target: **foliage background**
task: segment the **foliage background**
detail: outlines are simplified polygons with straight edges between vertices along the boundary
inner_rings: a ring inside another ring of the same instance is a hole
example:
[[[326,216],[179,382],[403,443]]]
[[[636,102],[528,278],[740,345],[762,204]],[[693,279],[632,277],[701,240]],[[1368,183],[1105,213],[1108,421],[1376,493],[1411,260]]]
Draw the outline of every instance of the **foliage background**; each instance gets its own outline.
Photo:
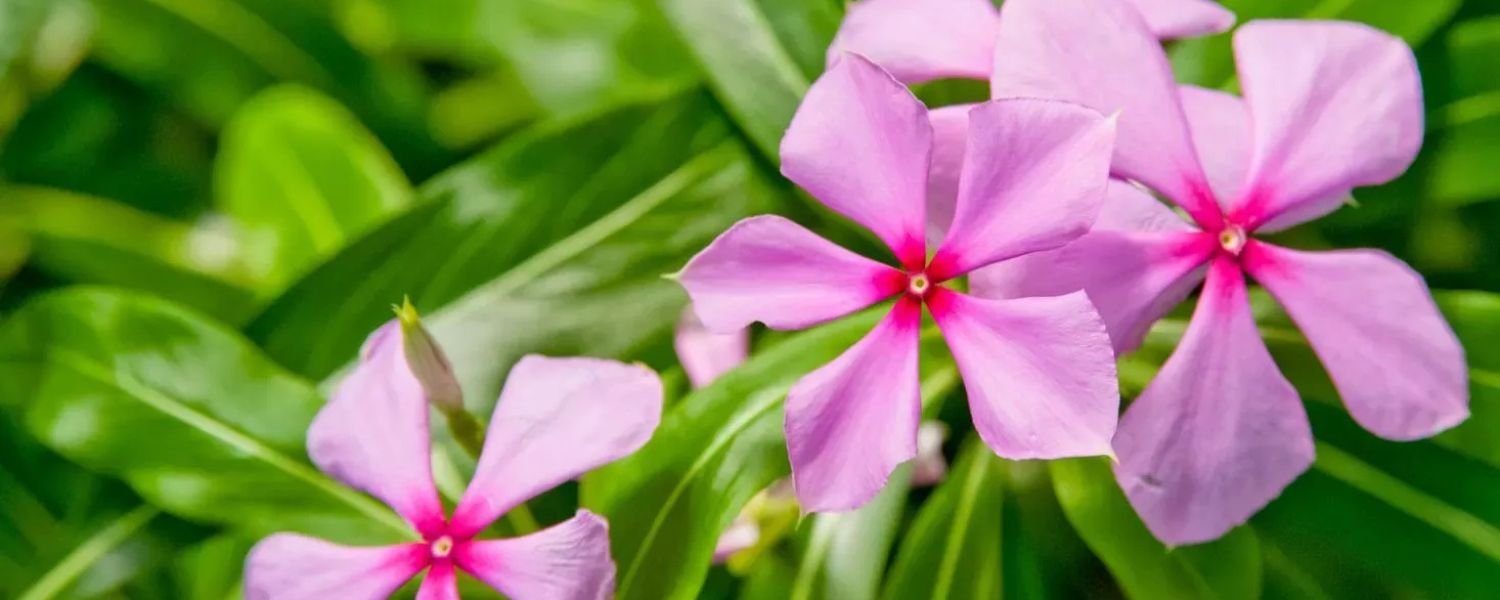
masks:
[[[1393,184],[1357,192],[1358,206],[1280,236],[1299,248],[1379,246],[1410,262],[1427,277],[1470,353],[1474,417],[1435,441],[1386,443],[1352,425],[1302,338],[1262,297],[1262,323],[1280,364],[1304,394],[1319,441],[1317,465],[1247,526],[1210,545],[1166,550],[1143,530],[1100,460],[1010,464],[975,444],[952,366],[935,344],[923,368],[927,413],[949,423],[950,477],[937,489],[910,489],[903,472],[874,504],[851,515],[803,518],[733,571],[708,564],[715,537],[754,492],[787,473],[779,400],[792,380],[835,355],[873,323],[866,315],[796,335],[757,333],[755,359],[711,387],[689,393],[669,347],[685,295],[662,278],[739,217],[776,211],[873,255],[877,248],[777,176],[775,146],[845,9],[839,0],[0,0],[0,598],[235,598],[244,551],[265,532],[292,528],[346,542],[392,541],[393,515],[367,498],[341,489],[308,464],[301,436],[332,380],[394,303],[408,293],[452,355],[473,410],[486,416],[509,365],[523,353],[582,354],[644,361],[666,374],[670,405],[661,431],[640,454],[530,503],[542,524],[565,518],[579,502],[610,517],[621,598],[1262,597],[1493,598],[1500,594],[1500,267],[1500,3],[1489,0],[1225,0],[1240,16],[1362,20],[1402,36],[1417,49],[1426,88],[1429,136],[1415,168]],[[1228,35],[1173,44],[1170,54],[1182,80],[1234,89]],[[1182,332],[1181,314],[1156,328],[1147,347],[1121,364],[1126,393],[1139,391]],[[443,438],[436,457],[441,488],[452,495],[473,463]],[[943,81],[918,90],[933,105],[984,98],[984,86]],[[512,517],[500,533],[534,526]]]

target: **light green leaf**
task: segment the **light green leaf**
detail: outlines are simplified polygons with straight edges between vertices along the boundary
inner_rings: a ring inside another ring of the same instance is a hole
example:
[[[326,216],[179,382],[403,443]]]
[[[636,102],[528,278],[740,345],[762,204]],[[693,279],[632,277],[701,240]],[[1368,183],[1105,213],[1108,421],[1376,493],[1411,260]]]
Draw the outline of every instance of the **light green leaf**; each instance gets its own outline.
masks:
[[[964,442],[956,462],[945,480],[921,508],[903,540],[884,591],[884,597],[892,600],[904,598],[997,598],[1001,594],[1003,471],[1001,460],[974,435]]]
[[[331,99],[299,86],[271,88],[244,104],[224,130],[214,178],[218,206],[244,230],[246,258],[257,277],[268,281],[274,290],[341,249],[350,240],[370,231],[412,204],[414,194],[398,166],[354,116]]]
[[[106,289],[73,288],[35,298],[5,322],[0,330],[0,406],[22,413],[29,429],[42,443],[88,469],[122,478],[150,503],[185,518],[228,525],[255,536],[277,530],[296,530],[348,541],[390,541],[412,535],[402,521],[379,503],[322,475],[306,461],[303,443],[306,429],[323,400],[309,384],[285,373],[234,332],[159,299]]]

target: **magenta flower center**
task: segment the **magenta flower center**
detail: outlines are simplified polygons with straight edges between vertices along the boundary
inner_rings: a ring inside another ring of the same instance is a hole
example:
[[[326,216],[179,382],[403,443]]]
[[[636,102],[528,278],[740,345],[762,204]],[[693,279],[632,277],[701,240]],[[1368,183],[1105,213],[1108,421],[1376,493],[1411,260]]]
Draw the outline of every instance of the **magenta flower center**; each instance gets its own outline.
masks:
[[[1226,224],[1225,228],[1219,232],[1219,242],[1222,248],[1227,252],[1232,255],[1238,256],[1243,249],[1248,239],[1245,230],[1236,224]]]
[[[445,559],[450,555],[454,547],[454,541],[449,535],[443,535],[432,541],[430,545],[431,556],[435,559]]]

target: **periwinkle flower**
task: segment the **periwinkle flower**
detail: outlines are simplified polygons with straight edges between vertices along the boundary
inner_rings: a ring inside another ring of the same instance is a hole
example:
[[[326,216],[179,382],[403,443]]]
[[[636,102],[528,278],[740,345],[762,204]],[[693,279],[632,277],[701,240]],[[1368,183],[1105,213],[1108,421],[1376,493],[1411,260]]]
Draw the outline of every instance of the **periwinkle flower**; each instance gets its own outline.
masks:
[[[1106,454],[1117,419],[1118,389],[1106,332],[1083,293],[1043,298],[984,300],[950,289],[944,285],[976,268],[1066,244],[1087,232],[1103,201],[1114,123],[1093,110],[1065,102],[1022,100],[991,102],[976,107],[954,224],[929,262],[924,238],[925,196],[933,133],[924,107],[902,84],[861,56],[844,56],[810,88],[781,144],[782,172],[831,209],[871,230],[896,256],[898,268],[850,252],[781,217],[760,215],[737,223],[691,260],[679,276],[707,328],[728,334],[758,321],[776,329],[798,329],[835,319],[893,297],[895,305],[874,330],[838,358],[797,381],[787,396],[785,426],[796,493],[806,511],[839,511],[859,507],[877,493],[897,465],[916,456],[919,412],[918,348],[922,307],[927,305],[952,350],[966,386],[978,434],[1000,455],[1020,459]]]
[[[250,600],[288,600],[384,598],[425,569],[419,600],[457,599],[456,570],[463,570],[512,598],[595,600],[613,595],[615,566],[610,556],[607,523],[584,509],[570,520],[531,534],[508,539],[482,540],[476,537],[500,516],[538,494],[636,450],[651,436],[660,419],[662,391],[657,375],[646,368],[597,359],[526,356],[512,369],[493,415],[474,476],[449,519],[432,480],[428,404],[421,385],[408,366],[400,324],[393,320],[369,336],[358,364],[314,421],[308,433],[309,454],[318,467],[332,476],[385,502],[410,524],[422,541],[379,547],[348,547],[292,533],[275,534],[258,543],[247,560],[245,591]]]
[[[1148,327],[1207,280],[1181,344],[1122,419],[1115,443],[1118,481],[1153,533],[1170,544],[1210,541],[1248,519],[1308,467],[1313,459],[1312,435],[1297,392],[1278,370],[1254,324],[1244,272],[1265,286],[1307,336],[1356,422],[1383,438],[1406,440],[1427,437],[1465,420],[1469,410],[1464,352],[1417,272],[1385,253],[1372,250],[1304,252],[1273,245],[1256,237],[1317,218],[1344,204],[1353,188],[1391,181],[1407,169],[1421,146],[1423,127],[1421,88],[1413,53],[1400,39],[1363,25],[1328,21],[1257,21],[1240,27],[1233,40],[1244,97],[1175,84],[1166,57],[1139,14],[1111,0],[1010,0],[1004,5],[995,54],[1009,59],[991,78],[994,97],[1024,96],[1063,99],[1122,114],[1112,173],[1160,193],[1187,213],[1189,222],[1128,183],[1115,184],[1094,232],[1061,250],[974,274],[975,293],[997,297],[1058,293],[1083,285],[1100,310],[1119,352],[1138,346]]]

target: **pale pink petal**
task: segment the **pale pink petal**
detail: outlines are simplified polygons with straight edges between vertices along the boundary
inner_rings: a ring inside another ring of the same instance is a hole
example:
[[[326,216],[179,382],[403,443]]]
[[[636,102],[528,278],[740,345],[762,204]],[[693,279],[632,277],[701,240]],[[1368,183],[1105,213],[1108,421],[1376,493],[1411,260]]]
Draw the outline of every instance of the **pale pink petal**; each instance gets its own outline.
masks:
[[[912,464],[911,486],[916,487],[926,487],[936,485],[942,481],[946,475],[948,467],[942,446],[948,434],[948,427],[941,421],[928,420],[920,423],[917,439],[918,453]]]
[[[1112,172],[1123,178],[1136,180],[1174,200],[1200,223],[1218,226],[1222,220],[1193,147],[1172,73],[1160,44],[1130,4],[1116,0],[1008,0],[1003,4],[1000,31],[996,46],[997,66],[991,80],[992,97],[1048,98],[1082,103],[1108,115],[1120,112]]]
[[[929,298],[929,305],[962,374],[975,427],[984,441],[1000,456],[1012,459],[1045,459],[1109,454],[1118,414],[1119,396],[1114,358],[1103,322],[1082,292],[1060,296],[987,301],[940,288]]]
[[[1021,255],[1060,247],[1087,233],[1097,217],[1105,200],[1115,124],[1089,108],[1065,102],[1021,99],[990,101],[970,111],[969,136],[954,222],[928,270],[931,276],[939,281],[967,273],[973,269]]]
[[[1235,15],[1215,2],[1208,0],[1127,0],[1134,5],[1144,18],[1150,29],[1158,37],[1164,39],[1175,39],[1222,32],[1228,30],[1235,23]]]
[[[935,248],[946,235],[954,216],[968,135],[969,113],[976,105],[972,104],[963,104],[938,108],[930,111],[929,116],[933,129],[933,154],[928,176],[927,199],[927,242]]]
[[[736,518],[726,530],[717,538],[712,560],[713,564],[722,564],[735,554],[754,546],[760,540],[760,530],[752,518]]]
[[[456,546],[453,556],[460,568],[514,600],[602,600],[613,597],[616,567],[611,557],[607,523],[600,516],[581,509],[574,518],[532,534],[510,539],[475,541]]]
[[[900,81],[911,85],[937,79],[959,78],[984,80],[990,75],[995,32],[998,16],[991,0],[860,0],[850,5],[827,55],[828,65],[834,65],[846,51],[862,55],[887,70]]]
[[[1337,208],[1351,188],[1388,182],[1403,173],[1418,154],[1424,130],[1422,91],[1414,55],[1400,38],[1353,22],[1257,21],[1239,28],[1234,39],[1240,80],[1253,122],[1254,148],[1248,183],[1236,205],[1235,216],[1249,228],[1279,229],[1321,216]]]
[[[429,568],[416,595],[416,600],[460,600],[457,584],[456,570],[452,562],[446,561],[435,561]]]
[[[1244,253],[1246,268],[1283,306],[1300,327],[1325,366],[1355,420],[1381,437],[1400,440],[1423,439],[1455,425],[1467,418],[1469,398],[1466,362],[1463,347],[1437,308],[1421,276],[1404,263],[1383,252],[1372,250],[1301,252],[1252,241]]]
[[[1018,298],[1060,295],[1084,288],[1104,320],[1116,352],[1126,352],[1138,347],[1151,325],[1185,299],[1203,278],[1205,264],[1217,247],[1215,239],[1196,231],[1158,201],[1128,185],[1115,182],[1110,186],[1110,195],[1093,232],[1061,249],[1024,256],[975,271],[969,278],[974,295],[986,298]]]
[[[694,311],[708,330],[719,333],[738,332],[757,320],[775,329],[798,329],[844,316],[882,300],[905,288],[905,277],[900,271],[839,247],[785,218],[770,215],[742,219],[687,263],[678,279],[692,299]]]
[[[421,544],[406,544],[382,547],[348,547],[300,535],[283,533],[269,536],[257,544],[247,557],[244,574],[244,591],[247,600],[323,600],[329,598],[346,598],[352,600],[385,599],[426,566],[429,555],[427,547]]]
[[[863,57],[851,54],[838,61],[810,87],[781,142],[782,173],[828,207],[871,230],[888,245],[907,268],[920,268],[926,259],[924,235],[927,174],[932,144],[932,129],[925,108],[906,87]]]
[[[1156,537],[1172,546],[1214,540],[1253,515],[1312,464],[1313,456],[1312,435],[1296,391],[1282,376],[1265,347],[1251,315],[1244,279],[1233,260],[1221,259],[1213,263],[1198,306],[1181,342],[1153,381],[1123,415],[1114,444],[1119,460],[1115,475],[1132,504]]]
[[[1215,90],[1185,85],[1179,89],[1185,115],[1188,121],[1195,146],[1218,203],[1223,207],[1236,198],[1240,188],[1243,184],[1251,153],[1251,126],[1249,114],[1244,101],[1236,96]]]
[[[422,388],[407,366],[399,323],[393,319],[371,334],[352,373],[340,383],[330,402],[320,411],[308,431],[308,454],[321,470],[355,488],[382,499],[423,534],[433,534],[443,527],[444,515],[432,478],[429,433],[429,408]]]
[[[707,386],[721,375],[737,367],[746,360],[749,350],[749,333],[747,329],[740,329],[732,333],[715,333],[707,330],[690,309],[685,311],[677,326],[674,342],[675,351],[691,384],[696,388]]]
[[[918,372],[918,346],[921,305],[910,297],[903,297],[875,329],[834,361],[805,376],[793,386],[786,400],[785,429],[796,494],[805,512],[833,512],[851,510],[866,503],[877,494],[897,466],[915,456],[920,403]]]
[[[460,538],[474,535],[513,507],[561,483],[634,452],[651,437],[661,417],[663,389],[657,374],[647,368],[608,360],[585,358],[555,358],[527,355],[512,368],[490,422],[483,449],[474,476],[453,515],[452,534]]]

